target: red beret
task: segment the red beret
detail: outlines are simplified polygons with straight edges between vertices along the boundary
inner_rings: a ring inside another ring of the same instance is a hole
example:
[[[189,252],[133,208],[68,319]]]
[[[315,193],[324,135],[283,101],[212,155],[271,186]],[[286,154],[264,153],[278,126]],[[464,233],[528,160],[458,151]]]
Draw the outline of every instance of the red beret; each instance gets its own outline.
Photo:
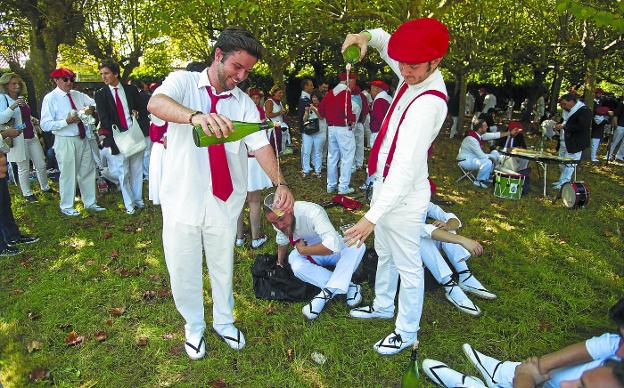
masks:
[[[371,86],[376,86],[384,90],[389,90],[389,85],[386,83],[380,80],[375,80],[371,82],[370,83]]]
[[[419,18],[404,23],[391,35],[388,46],[388,55],[393,59],[400,62],[416,64],[419,63],[424,63],[435,59],[444,57],[448,49],[449,43],[449,33],[447,27],[436,19],[428,18]]]
[[[609,107],[605,106],[601,106],[596,108],[596,114],[601,115],[607,115],[609,111]]]
[[[149,89],[152,93],[153,92],[157,89],[159,85],[158,84],[154,82],[149,85]]]
[[[50,77],[54,79],[59,78],[67,77],[70,78],[74,78],[77,76],[72,71],[66,68],[60,68],[56,69],[50,73]]]
[[[347,72],[343,72],[339,74],[339,80],[342,81],[346,81],[347,78],[346,73]],[[357,74],[354,72],[350,72],[349,75],[349,79],[357,79]]]
[[[508,125],[508,129],[510,130],[515,129],[523,129],[523,125],[518,121],[510,121]]]

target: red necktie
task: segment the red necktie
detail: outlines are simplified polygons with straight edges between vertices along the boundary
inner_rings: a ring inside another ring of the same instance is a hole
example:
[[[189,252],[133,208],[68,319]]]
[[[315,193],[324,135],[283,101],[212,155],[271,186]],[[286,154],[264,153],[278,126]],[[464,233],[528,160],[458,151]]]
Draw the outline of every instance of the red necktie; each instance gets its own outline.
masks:
[[[290,244],[293,248],[300,240],[301,242],[301,239],[299,239],[295,241],[292,234],[288,236]],[[316,265],[320,265],[312,258],[313,257],[309,255],[305,258],[311,263]]]
[[[115,93],[115,97],[116,107],[120,122],[121,126],[125,129],[128,129],[128,126],[125,114],[121,100],[118,93],[118,87],[114,87]]]
[[[217,144],[208,146],[208,154],[211,173],[212,187],[213,194],[218,198],[225,202],[229,197],[233,191],[232,181],[226,156],[224,144]],[[231,94],[222,95],[218,96],[213,93],[211,87],[207,85],[206,89],[210,99],[210,113],[217,113],[216,106],[219,100],[231,97]]]
[[[374,175],[377,169],[377,163],[380,149],[384,138],[389,126],[389,121],[392,114],[398,102],[407,89],[408,85],[405,81],[394,98],[393,102],[386,115],[383,122],[373,146],[369,155],[368,166],[368,170],[369,176]]]
[[[86,135],[86,133],[84,125],[81,120],[77,123],[79,130],[79,135],[80,139],[84,139]],[[67,93],[71,107],[73,110],[77,110],[76,106],[72,98],[70,93]]]

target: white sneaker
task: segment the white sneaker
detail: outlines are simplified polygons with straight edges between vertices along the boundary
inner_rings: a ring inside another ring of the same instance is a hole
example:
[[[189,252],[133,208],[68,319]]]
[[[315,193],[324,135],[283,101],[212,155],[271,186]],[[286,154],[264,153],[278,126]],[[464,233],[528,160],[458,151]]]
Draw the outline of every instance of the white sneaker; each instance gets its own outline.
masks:
[[[473,180],[473,185],[478,187],[481,188],[487,188],[488,186],[484,183],[482,181],[476,180],[474,182]]]
[[[106,208],[102,207],[95,203],[91,205],[85,208],[85,209],[90,211],[101,212],[106,210]]]
[[[331,188],[333,187],[328,187],[327,189],[327,193],[330,194],[331,194],[336,192],[336,188],[335,187]]]
[[[61,208],[60,210],[62,214],[63,214],[67,216],[78,216],[81,214],[74,208],[63,209]]]
[[[468,376],[450,368],[445,364],[439,361],[431,359],[425,359],[422,363],[422,368],[425,374],[436,384],[443,387],[452,388],[486,388],[485,384],[479,379],[473,376]]]
[[[481,298],[490,300],[498,298],[497,296],[484,287],[473,275],[469,270],[459,272],[459,277],[460,281],[459,283],[459,287],[466,292],[471,293]],[[471,274],[466,277],[461,276],[467,273]]]
[[[494,388],[498,386],[496,375],[497,370],[503,362],[483,354],[475,350],[468,344],[464,344],[461,348],[468,359],[477,369],[479,371],[488,387]]]
[[[325,306],[333,297],[332,293],[326,289],[322,289],[320,293],[315,296],[310,302],[303,307],[302,312],[305,317],[309,320],[313,320],[317,318],[324,308]]]
[[[235,246],[238,247],[242,247],[244,245],[245,239],[243,238],[237,238],[235,242]]]
[[[339,190],[338,193],[342,195],[347,195],[353,193],[355,190],[351,187],[346,188],[348,189],[343,190]]]
[[[212,327],[217,333],[232,349],[236,350],[240,350],[244,348],[245,344],[245,338],[242,332],[238,329],[232,324],[228,324],[224,325],[217,325]]]
[[[362,286],[352,283],[348,286],[348,290],[346,296],[346,302],[349,307],[355,307],[360,304],[362,300],[361,287]]]
[[[394,331],[393,332],[373,345],[373,347],[376,351],[382,355],[393,355],[398,353],[404,349],[411,346],[416,340],[416,334],[408,338],[404,338],[399,334]]]
[[[384,319],[391,319],[395,316],[393,312],[381,311],[376,310],[371,306],[362,306],[364,307],[359,307],[351,310],[349,314],[352,318],[367,319],[377,318]]]
[[[136,209],[134,208],[129,208],[131,209],[126,209],[126,214],[130,215],[134,215],[136,213]]]
[[[262,237],[252,240],[251,245],[252,248],[255,249],[259,248],[267,242],[268,238],[266,235],[262,236]]]
[[[479,308],[470,300],[454,280],[451,279],[446,283],[443,286],[445,290],[445,296],[448,301],[461,311],[473,316],[479,316],[481,312]]]
[[[206,350],[205,347],[205,341],[202,334],[202,336],[199,341],[194,341],[188,338],[187,339],[184,346],[187,354],[192,360],[197,360],[202,359],[205,355]]]

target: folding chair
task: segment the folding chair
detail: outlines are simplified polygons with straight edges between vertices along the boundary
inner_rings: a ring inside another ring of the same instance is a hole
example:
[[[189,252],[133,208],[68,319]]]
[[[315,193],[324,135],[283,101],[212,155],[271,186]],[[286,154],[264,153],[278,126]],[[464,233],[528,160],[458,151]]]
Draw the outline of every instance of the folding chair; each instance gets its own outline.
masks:
[[[460,181],[464,179],[468,179],[470,182],[474,182],[476,178],[474,174],[473,174],[471,170],[468,170],[462,167],[461,164],[465,159],[457,159],[457,164],[462,174],[455,182],[455,183],[459,183]]]

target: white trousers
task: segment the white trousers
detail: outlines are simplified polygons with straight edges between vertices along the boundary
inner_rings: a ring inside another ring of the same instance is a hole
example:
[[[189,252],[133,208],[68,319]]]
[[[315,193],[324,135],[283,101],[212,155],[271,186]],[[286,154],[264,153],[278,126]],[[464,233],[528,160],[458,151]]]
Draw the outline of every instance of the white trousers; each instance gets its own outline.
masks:
[[[302,166],[302,171],[307,174],[311,172],[311,167],[310,162],[312,158],[315,173],[320,173],[322,169],[322,151],[324,139],[324,134],[320,131],[312,135],[302,134],[301,162]]]
[[[444,250],[447,257],[457,270],[457,264],[468,259],[470,257],[470,253],[460,245],[436,241],[429,238],[422,238],[420,250],[423,264],[427,267],[437,282],[441,284],[452,276],[452,271],[440,253],[440,249]]]
[[[19,182],[22,193],[25,196],[29,196],[33,194],[30,185],[30,161],[32,160],[37,176],[40,187],[42,191],[49,190],[50,187],[48,182],[46,164],[42,148],[38,138],[35,137],[30,139],[24,139],[25,160],[17,162]]]
[[[148,193],[149,199],[155,204],[160,204],[160,197],[159,195],[162,177],[164,173],[164,163],[166,150],[162,143],[154,143],[151,150],[150,161]]]
[[[359,168],[363,166],[364,160],[364,127],[362,123],[357,123],[354,127],[353,131],[355,142],[355,154],[354,161],[355,167]]]
[[[597,150],[598,150],[601,139],[599,138],[592,138],[591,141],[591,147],[592,145],[591,154],[591,160],[593,161],[597,161]]]
[[[457,131],[458,120],[458,116],[452,116],[452,124],[450,132],[450,138],[452,138],[456,135]]]
[[[344,247],[340,252],[325,256],[312,256],[313,260],[318,264],[311,263],[305,256],[300,255],[295,248],[290,254],[288,260],[295,276],[304,282],[312,284],[321,289],[326,288],[335,295],[340,294],[344,294],[347,292],[353,273],[357,268],[365,252],[366,247],[363,243],[360,248],[352,247]],[[326,268],[326,266],[335,266],[334,272]]]
[[[615,157],[619,159],[624,159],[624,126],[617,126],[612,136],[611,146],[610,147],[609,154],[611,158]],[[617,150],[617,155],[616,153]]]
[[[93,138],[89,138],[88,141],[89,146],[91,150],[92,156],[96,165],[97,168],[102,169],[104,168],[102,161],[101,152],[98,143],[97,139]]]
[[[217,227],[208,225],[198,226],[186,225],[176,221],[170,211],[163,206],[163,243],[165,259],[170,278],[171,288],[176,308],[185,320],[185,331],[187,338],[200,335],[205,329],[203,287],[203,263],[202,256],[205,255],[209,274],[213,309],[213,326],[234,323],[233,313],[234,301],[232,286],[233,270],[233,257],[234,241],[236,233],[236,222],[227,227]]]
[[[575,164],[562,164],[563,168],[561,171],[560,177],[556,183],[560,186],[567,182],[571,181],[575,168]],[[566,151],[563,157],[571,158],[575,160],[580,160],[582,155],[582,151],[575,153],[570,153]]]
[[[85,207],[90,207],[96,203],[95,188],[95,165],[88,139],[81,139],[77,136],[68,137],[64,136],[55,136],[54,146],[53,146],[60,172],[59,182],[60,196],[60,209],[68,209],[73,208],[76,191],[76,182],[81,192],[81,199]]]
[[[371,135],[369,141],[369,148],[372,148],[375,141],[377,137],[378,133],[379,132],[371,132]]]
[[[328,156],[327,171],[327,189],[334,189],[338,186],[339,191],[346,191],[349,187],[352,171],[352,167],[355,154],[355,138],[352,130],[347,127],[329,126]],[[338,181],[338,163],[340,163],[340,176]]]
[[[493,167],[493,162],[489,158],[476,159],[467,159],[458,163],[463,168],[467,170],[478,170],[476,179],[480,181],[486,181],[489,177],[492,171]]]
[[[419,324],[422,312],[424,293],[424,273],[420,250],[420,237],[430,196],[430,185],[423,185],[422,189],[410,193],[388,213],[379,220],[375,227],[375,249],[378,255],[378,262],[375,287],[375,298],[373,304],[374,309],[379,311],[394,312],[394,302],[399,275],[401,279],[398,312],[395,327],[398,334],[409,336],[415,336],[419,328]],[[373,204],[383,184],[382,180],[378,179],[374,182]]]
[[[141,152],[126,158],[120,153],[116,155],[112,155],[110,147],[105,147],[102,153],[107,160],[109,173],[119,182],[119,186],[126,209],[129,210],[133,209],[138,205],[143,206],[142,190],[143,186],[143,153]]]
[[[149,136],[145,136],[146,146],[147,144],[145,151],[144,149],[143,158],[143,178],[148,178],[149,180],[149,170],[151,159],[151,154],[153,143],[150,137]]]

